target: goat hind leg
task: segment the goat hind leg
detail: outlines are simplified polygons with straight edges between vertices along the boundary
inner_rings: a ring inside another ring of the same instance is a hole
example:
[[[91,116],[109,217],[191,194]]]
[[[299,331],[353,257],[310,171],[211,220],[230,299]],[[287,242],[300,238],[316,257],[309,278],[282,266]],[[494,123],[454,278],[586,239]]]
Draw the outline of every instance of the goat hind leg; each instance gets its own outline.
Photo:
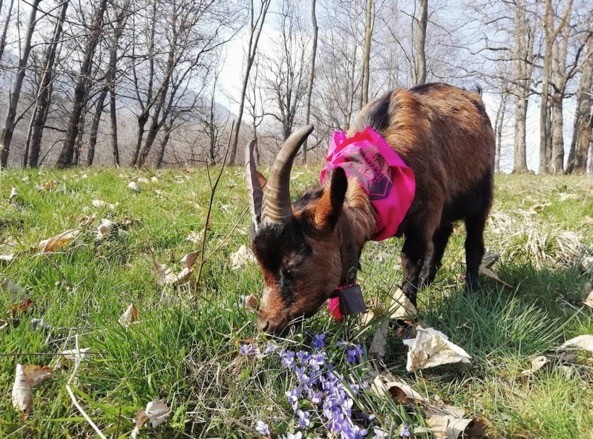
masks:
[[[466,261],[466,288],[470,291],[475,290],[478,284],[479,267],[481,263],[484,253],[484,239],[483,235],[488,213],[487,211],[480,214],[465,219],[466,232],[467,234],[465,243]]]

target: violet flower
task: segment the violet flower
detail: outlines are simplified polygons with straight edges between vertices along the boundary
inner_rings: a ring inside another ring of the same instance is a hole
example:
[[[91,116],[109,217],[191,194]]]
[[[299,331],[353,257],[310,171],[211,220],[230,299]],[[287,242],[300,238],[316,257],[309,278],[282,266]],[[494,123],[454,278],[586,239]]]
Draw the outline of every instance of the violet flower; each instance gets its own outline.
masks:
[[[260,420],[259,419],[256,423],[255,430],[260,434],[264,436],[268,436],[271,434],[269,428],[269,426],[264,422]]]

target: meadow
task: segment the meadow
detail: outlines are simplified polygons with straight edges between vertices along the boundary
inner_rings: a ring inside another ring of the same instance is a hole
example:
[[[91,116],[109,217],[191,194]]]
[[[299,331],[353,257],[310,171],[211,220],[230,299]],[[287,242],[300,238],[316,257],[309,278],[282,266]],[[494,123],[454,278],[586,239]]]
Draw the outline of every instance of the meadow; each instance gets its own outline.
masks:
[[[419,318],[468,352],[473,361],[407,373],[406,352],[395,322],[389,326],[386,358],[378,362],[366,354],[381,317],[363,325],[356,316],[339,325],[324,310],[280,339],[268,339],[255,327],[256,312],[245,305],[242,296],[260,293],[263,282],[256,263],[241,260],[234,268],[230,257],[243,245],[249,245],[249,213],[242,168],[226,168],[213,199],[210,220],[206,225],[215,168],[209,177],[205,168],[149,171],[92,168],[84,170],[7,170],[0,173],[0,255],[15,255],[0,263],[0,318],[6,323],[0,331],[0,438],[97,438],[97,433],[73,403],[73,397],[105,437],[131,437],[137,412],[153,399],[162,399],[170,409],[165,422],[153,428],[149,423],[140,429],[138,437],[175,438],[257,438],[263,422],[269,426],[271,438],[301,432],[302,437],[332,437],[322,410],[306,398],[297,402],[298,408],[309,415],[306,423],[296,415],[287,394],[297,383],[294,373],[282,365],[282,351],[311,351],[316,334],[325,334],[323,353],[352,396],[355,421],[373,437],[399,437],[404,424],[413,437],[433,437],[420,408],[413,403],[401,404],[388,396],[379,396],[368,385],[376,371],[390,370],[431,403],[453,405],[485,420],[491,438],[584,438],[593,435],[593,360],[586,351],[563,352],[557,349],[566,339],[593,332],[593,310],[582,302],[593,289],[593,178],[497,175],[494,209],[485,234],[488,251],[500,256],[492,269],[511,289],[483,277],[479,292],[464,293],[463,226],[456,227],[435,283],[419,295]],[[386,307],[401,278],[399,259],[401,241],[394,239],[366,246],[359,278],[369,308]],[[51,366],[53,376],[34,387],[29,416],[14,408],[10,400],[17,364]],[[175,285],[160,285],[151,269],[154,264],[166,264],[176,273],[183,267],[182,256],[197,250],[197,259],[187,279]],[[39,252],[39,242],[71,228],[80,230],[73,241],[53,252]],[[298,192],[317,181],[316,169],[301,167],[294,170],[293,191]],[[120,323],[120,317],[132,302],[138,311],[137,320],[130,325]],[[59,353],[77,348],[91,350],[81,361],[71,361]],[[534,374],[522,374],[539,355],[547,355],[548,363]],[[96,228],[106,218],[114,227],[99,239]],[[359,344],[363,353],[350,363],[347,350]],[[263,354],[270,341],[276,346],[275,352]],[[134,180],[140,191],[127,187]]]

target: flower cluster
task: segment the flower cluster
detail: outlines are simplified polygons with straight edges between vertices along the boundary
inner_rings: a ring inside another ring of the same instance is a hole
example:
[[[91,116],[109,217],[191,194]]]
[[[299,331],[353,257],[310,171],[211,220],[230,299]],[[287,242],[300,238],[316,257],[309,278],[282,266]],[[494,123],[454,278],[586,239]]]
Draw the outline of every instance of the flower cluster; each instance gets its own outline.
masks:
[[[286,397],[296,416],[296,424],[299,429],[305,430],[311,426],[311,412],[301,408],[305,406],[314,406],[319,414],[323,417],[329,431],[342,439],[358,439],[368,436],[368,430],[356,424],[353,419],[354,396],[358,394],[361,386],[353,383],[346,385],[335,369],[334,365],[328,362],[326,351],[324,351],[326,334],[316,334],[312,342],[312,353],[305,350],[294,351],[290,350],[278,350],[282,367],[292,372],[296,378],[297,386],[285,392]],[[336,344],[343,348],[347,363],[357,363],[361,360],[363,353],[360,345],[355,345],[341,341]],[[254,345],[240,345],[240,351],[242,355],[264,356],[276,351],[277,346],[268,342],[268,347],[262,352]],[[270,435],[269,426],[261,421],[257,421],[256,430],[265,437]],[[303,437],[303,433],[298,431],[281,437],[285,439],[298,439]],[[387,437],[382,430],[375,428],[373,438],[379,438]],[[365,382],[363,386],[369,385]]]

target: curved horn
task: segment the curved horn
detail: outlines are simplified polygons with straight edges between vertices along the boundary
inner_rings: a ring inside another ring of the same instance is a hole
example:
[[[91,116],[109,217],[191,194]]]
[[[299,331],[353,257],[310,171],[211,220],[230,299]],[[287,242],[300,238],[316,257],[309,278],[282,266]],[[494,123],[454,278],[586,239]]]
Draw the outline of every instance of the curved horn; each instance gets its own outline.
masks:
[[[259,181],[254,158],[254,148],[256,144],[256,140],[253,140],[245,146],[245,174],[246,178],[250,204],[250,208],[252,216],[252,222],[256,231],[260,222],[261,218],[263,191]]]
[[[291,217],[292,213],[290,197],[290,175],[293,162],[296,155],[300,147],[311,133],[314,129],[314,125],[307,125],[302,127],[295,132],[286,140],[278,154],[272,166],[263,199],[263,206],[262,217],[275,222],[285,220]]]

